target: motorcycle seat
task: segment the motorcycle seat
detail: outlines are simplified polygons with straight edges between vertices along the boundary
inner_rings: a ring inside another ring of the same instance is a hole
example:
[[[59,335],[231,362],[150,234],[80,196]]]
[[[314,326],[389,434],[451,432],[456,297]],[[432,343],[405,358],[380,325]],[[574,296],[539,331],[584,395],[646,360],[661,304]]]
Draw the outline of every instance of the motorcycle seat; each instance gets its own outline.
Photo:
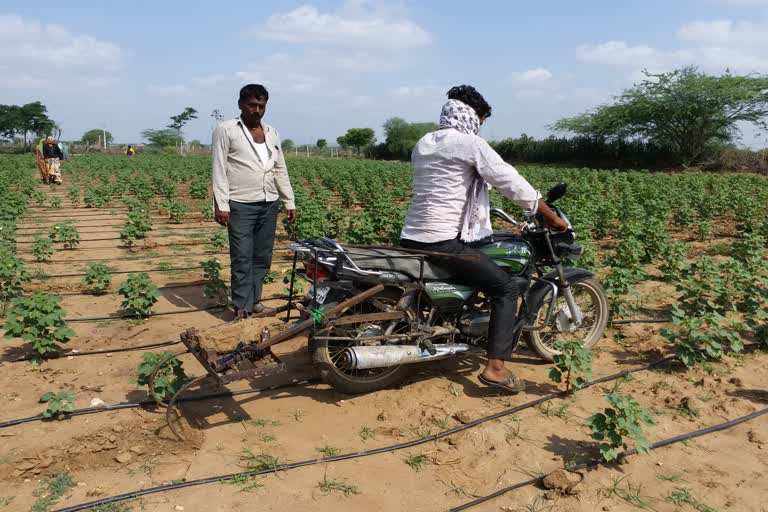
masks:
[[[418,279],[420,275],[420,259],[424,259],[422,279],[432,281],[443,281],[455,276],[452,271],[444,266],[439,266],[429,261],[429,258],[394,248],[390,249],[379,249],[345,248],[349,256],[359,268],[364,270],[398,272],[406,275],[414,279]]]

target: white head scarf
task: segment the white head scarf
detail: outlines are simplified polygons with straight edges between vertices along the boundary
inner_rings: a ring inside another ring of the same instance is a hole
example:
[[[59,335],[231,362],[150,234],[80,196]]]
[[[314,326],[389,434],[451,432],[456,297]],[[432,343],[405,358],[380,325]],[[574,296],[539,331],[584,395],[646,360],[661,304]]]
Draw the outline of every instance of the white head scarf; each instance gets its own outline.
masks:
[[[460,239],[465,242],[473,242],[484,238],[492,234],[492,228],[490,220],[490,211],[489,186],[477,172],[469,190],[462,223]],[[473,108],[457,100],[448,100],[441,112],[439,124],[440,129],[452,128],[466,135],[477,135],[480,127],[479,117]]]

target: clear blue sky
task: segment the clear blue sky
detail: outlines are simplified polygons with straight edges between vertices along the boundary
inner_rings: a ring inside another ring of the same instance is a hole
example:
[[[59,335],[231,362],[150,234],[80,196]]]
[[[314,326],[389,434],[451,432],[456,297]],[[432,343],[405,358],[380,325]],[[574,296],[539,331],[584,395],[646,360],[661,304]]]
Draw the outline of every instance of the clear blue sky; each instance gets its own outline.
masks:
[[[0,7],[0,104],[43,101],[63,129],[63,139],[79,138],[86,129],[106,127],[120,143],[137,143],[144,128],[161,128],[188,105],[198,109],[201,116],[185,129],[187,138],[209,142],[212,123],[210,112],[217,107],[229,118],[237,115],[236,101],[239,88],[247,82],[263,82],[271,92],[267,121],[297,143],[315,142],[319,137],[332,141],[351,127],[380,127],[384,120],[395,115],[416,122],[435,120],[449,86],[467,82],[476,86],[490,102],[495,112],[481,133],[490,140],[522,134],[547,136],[547,125],[560,117],[576,114],[604,101],[637,80],[643,67],[656,72],[694,63],[709,72],[768,73],[768,0],[647,0],[640,2],[598,0],[482,1],[421,1],[207,2],[139,1],[117,4],[102,1],[36,2],[5,0]],[[765,136],[746,132],[744,144],[766,147]]]

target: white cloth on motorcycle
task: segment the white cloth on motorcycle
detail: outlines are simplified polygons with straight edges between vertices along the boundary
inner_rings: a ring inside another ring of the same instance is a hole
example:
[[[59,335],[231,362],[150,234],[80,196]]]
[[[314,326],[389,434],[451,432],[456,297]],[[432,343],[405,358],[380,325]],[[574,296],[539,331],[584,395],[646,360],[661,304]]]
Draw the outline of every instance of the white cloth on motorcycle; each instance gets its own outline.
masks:
[[[364,270],[386,271],[399,272],[418,280],[421,273],[420,259],[424,259],[422,277],[426,280],[443,280],[450,279],[454,274],[451,270],[443,266],[439,266],[432,263],[425,256],[394,249],[372,249],[348,248],[349,256],[357,266]],[[451,254],[446,254],[446,257],[455,257]]]

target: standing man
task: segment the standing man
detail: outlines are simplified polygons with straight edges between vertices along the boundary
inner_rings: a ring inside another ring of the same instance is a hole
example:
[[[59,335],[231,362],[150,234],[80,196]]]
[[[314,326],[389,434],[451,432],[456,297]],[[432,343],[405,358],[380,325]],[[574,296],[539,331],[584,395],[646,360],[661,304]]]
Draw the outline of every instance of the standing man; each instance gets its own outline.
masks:
[[[214,130],[212,139],[214,211],[215,219],[220,225],[228,227],[230,250],[232,300],[237,318],[246,318],[253,313],[269,314],[271,310],[260,303],[263,279],[271,264],[279,200],[283,202],[287,211],[287,223],[293,223],[296,218],[294,195],[290,182],[278,132],[272,126],[262,123],[269,96],[263,85],[249,84],[241,88],[238,103],[241,113],[239,118],[223,122]]]

